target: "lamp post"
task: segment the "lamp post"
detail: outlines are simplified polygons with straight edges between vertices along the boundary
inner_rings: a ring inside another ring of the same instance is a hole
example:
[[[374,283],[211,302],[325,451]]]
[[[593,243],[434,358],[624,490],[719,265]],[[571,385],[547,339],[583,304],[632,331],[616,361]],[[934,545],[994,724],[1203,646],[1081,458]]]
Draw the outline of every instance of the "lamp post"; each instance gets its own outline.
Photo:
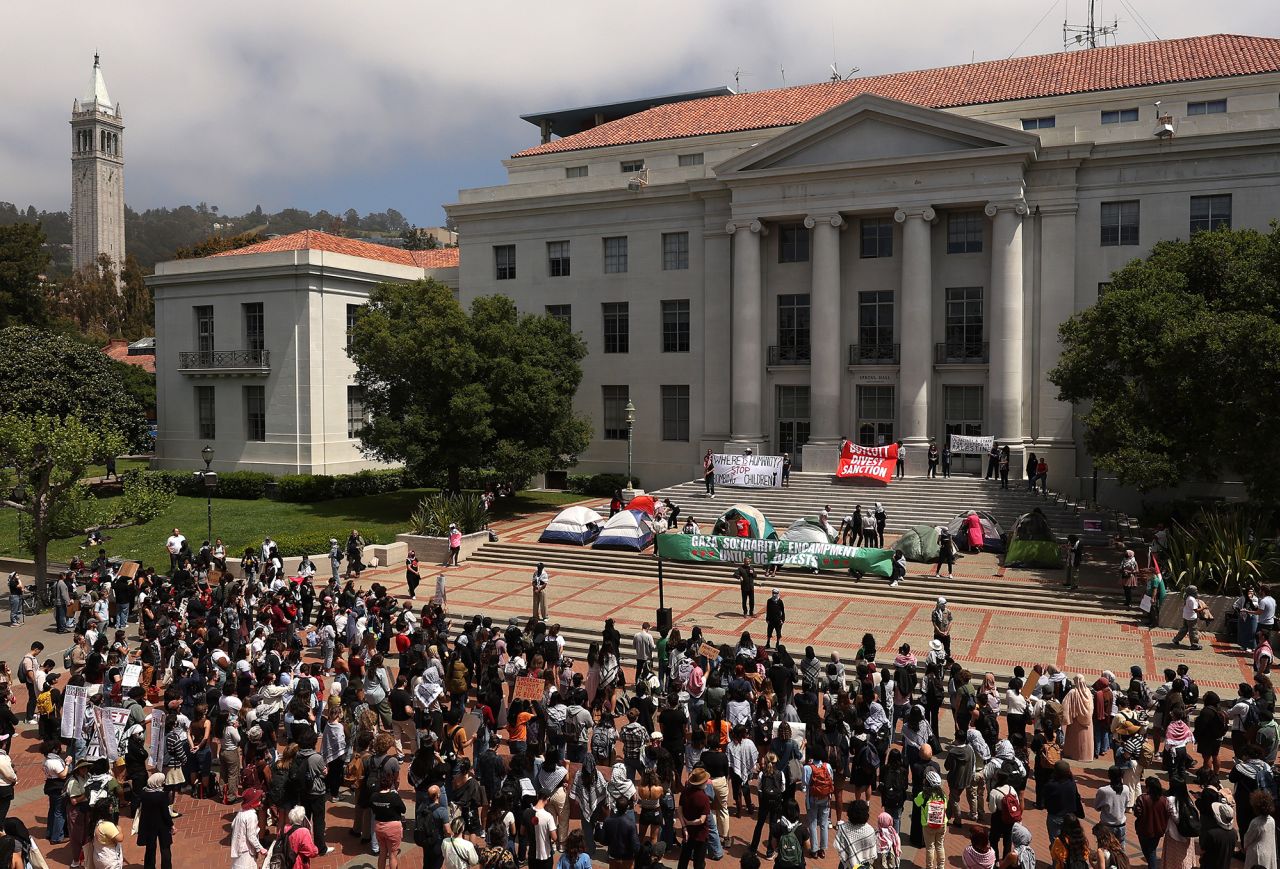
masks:
[[[205,465],[204,471],[198,473],[201,477],[206,489],[207,513],[207,534],[206,539],[212,542],[213,538],[212,531],[212,504],[211,499],[213,490],[217,484],[217,474],[211,470],[211,464],[215,451],[211,446],[207,445],[201,449],[201,455]]]
[[[627,473],[627,491],[634,491],[632,480],[633,435],[636,416],[636,408],[629,398],[625,407],[625,418],[627,425],[627,460],[628,464]]]

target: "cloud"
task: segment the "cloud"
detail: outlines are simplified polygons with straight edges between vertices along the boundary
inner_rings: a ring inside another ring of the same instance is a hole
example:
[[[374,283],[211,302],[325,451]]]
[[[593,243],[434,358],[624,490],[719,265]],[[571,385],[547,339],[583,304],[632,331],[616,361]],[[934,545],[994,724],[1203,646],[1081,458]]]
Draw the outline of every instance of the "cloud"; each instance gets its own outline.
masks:
[[[1060,4],[1015,0],[866,5],[827,0],[785,3],[756,0],[650,0],[644,4],[567,0],[535,5],[493,0],[460,4],[318,0],[298,2],[195,4],[129,0],[81,27],[85,10],[67,3],[22,4],[5,10],[12,38],[0,58],[0,81],[5,82],[6,123],[0,126],[0,199],[51,209],[65,208],[69,197],[69,113],[72,99],[83,94],[93,51],[100,50],[111,95],[122,102],[126,124],[127,200],[135,209],[205,200],[232,212],[263,207],[398,208],[420,223],[434,222],[459,188],[501,182],[501,159],[536,141],[536,130],[518,119],[519,113],[724,84],[740,69],[742,88],[760,89],[788,84],[822,80],[834,58],[843,73],[856,64],[866,74],[1005,57],[1025,38],[1019,54],[1060,50]],[[1123,42],[1148,38],[1128,10],[1137,7],[1162,38],[1215,31],[1276,34],[1276,20],[1267,2],[1255,0],[1216,7],[1213,21],[1191,0],[1128,0],[1104,11],[1121,16]]]

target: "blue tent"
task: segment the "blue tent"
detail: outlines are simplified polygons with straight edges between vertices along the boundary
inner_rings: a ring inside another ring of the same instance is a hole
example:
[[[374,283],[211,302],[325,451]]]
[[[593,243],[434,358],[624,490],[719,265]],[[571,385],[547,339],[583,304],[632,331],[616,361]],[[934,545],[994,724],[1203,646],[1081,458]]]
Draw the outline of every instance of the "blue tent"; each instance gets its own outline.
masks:
[[[623,510],[611,517],[593,544],[593,548],[609,548],[642,551],[653,543],[654,533],[651,519],[642,510]]]
[[[572,506],[561,511],[549,524],[539,538],[539,542],[548,543],[563,543],[582,546],[590,544],[599,534],[605,523],[603,517],[589,508],[581,506]]]

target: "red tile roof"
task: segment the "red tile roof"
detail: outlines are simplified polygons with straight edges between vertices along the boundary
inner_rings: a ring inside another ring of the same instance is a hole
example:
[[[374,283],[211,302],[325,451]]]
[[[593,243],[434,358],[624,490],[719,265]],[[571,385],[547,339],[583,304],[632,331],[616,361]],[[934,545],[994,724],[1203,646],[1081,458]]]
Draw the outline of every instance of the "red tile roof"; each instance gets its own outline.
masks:
[[[156,370],[155,355],[140,355],[132,356],[128,355],[128,348],[129,342],[123,339],[112,339],[100,351],[115,361],[139,367],[150,373],[154,374]]]
[[[315,230],[306,230],[270,239],[241,248],[212,255],[216,257],[302,250],[317,250],[429,269],[455,267],[459,266],[459,249],[455,247],[420,251],[411,251],[354,239],[350,239]]]
[[[793,125],[805,122],[865,92],[931,108],[946,108],[1204,79],[1220,78],[1280,71],[1280,39],[1232,35],[1213,35],[984,62],[749,93],[717,96],[655,107],[512,155],[520,157],[624,144]]]

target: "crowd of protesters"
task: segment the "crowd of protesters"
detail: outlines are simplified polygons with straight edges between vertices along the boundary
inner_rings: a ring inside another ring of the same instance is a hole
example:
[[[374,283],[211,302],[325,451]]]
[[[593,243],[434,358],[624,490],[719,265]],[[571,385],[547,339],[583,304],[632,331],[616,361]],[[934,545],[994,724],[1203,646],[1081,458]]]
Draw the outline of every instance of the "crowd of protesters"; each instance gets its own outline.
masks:
[[[568,657],[560,625],[547,621],[547,572],[534,572],[532,617],[447,617],[443,577],[425,602],[361,580],[362,546],[355,531],[344,548],[335,539],[328,577],[306,558],[289,572],[271,540],[245,554],[234,577],[209,546],[186,556],[180,544],[170,573],[97,574],[83,595],[73,575],[65,579],[68,595],[87,602],[57,624],[76,633],[60,664],[37,642],[13,676],[0,667],[0,692],[26,691],[27,720],[44,740],[48,843],[71,842],[74,866],[120,867],[126,834],[146,848],[146,866],[172,866],[171,845],[181,826],[175,794],[238,804],[229,839],[232,867],[254,868],[270,849],[276,866],[304,869],[342,834],[376,854],[379,869],[395,869],[404,848],[421,848],[426,868],[585,869],[596,858],[616,869],[671,863],[699,868],[735,847],[744,865],[797,869],[832,852],[844,869],[897,867],[911,845],[926,869],[947,866],[948,833],[968,831],[965,869],[1033,869],[1038,859],[1060,869],[1130,869],[1123,847],[1132,833],[1151,867],[1227,869],[1234,850],[1244,851],[1246,869],[1275,869],[1275,693],[1264,671],[1229,699],[1200,689],[1184,666],[1150,687],[1136,666],[1127,679],[1069,677],[1053,666],[1019,667],[1005,685],[951,658],[951,612],[941,598],[931,616],[934,638],[927,649],[881,649],[869,633],[852,659],[788,649],[781,639],[709,636],[698,625],[624,635],[609,619],[580,662]],[[1070,763],[1109,758],[1108,782],[1086,808]],[[60,729],[66,683],[89,688],[85,717],[68,737]],[[25,829],[5,822],[0,848],[33,862],[40,850]],[[1051,853],[1034,854],[1029,813],[1042,811]],[[0,807],[7,811],[17,777],[0,753]],[[0,705],[0,743],[21,727],[9,699]],[[123,725],[107,731],[95,707],[122,709]],[[336,830],[329,809],[339,801],[353,821]],[[128,664],[140,665],[136,685],[124,686]]]

